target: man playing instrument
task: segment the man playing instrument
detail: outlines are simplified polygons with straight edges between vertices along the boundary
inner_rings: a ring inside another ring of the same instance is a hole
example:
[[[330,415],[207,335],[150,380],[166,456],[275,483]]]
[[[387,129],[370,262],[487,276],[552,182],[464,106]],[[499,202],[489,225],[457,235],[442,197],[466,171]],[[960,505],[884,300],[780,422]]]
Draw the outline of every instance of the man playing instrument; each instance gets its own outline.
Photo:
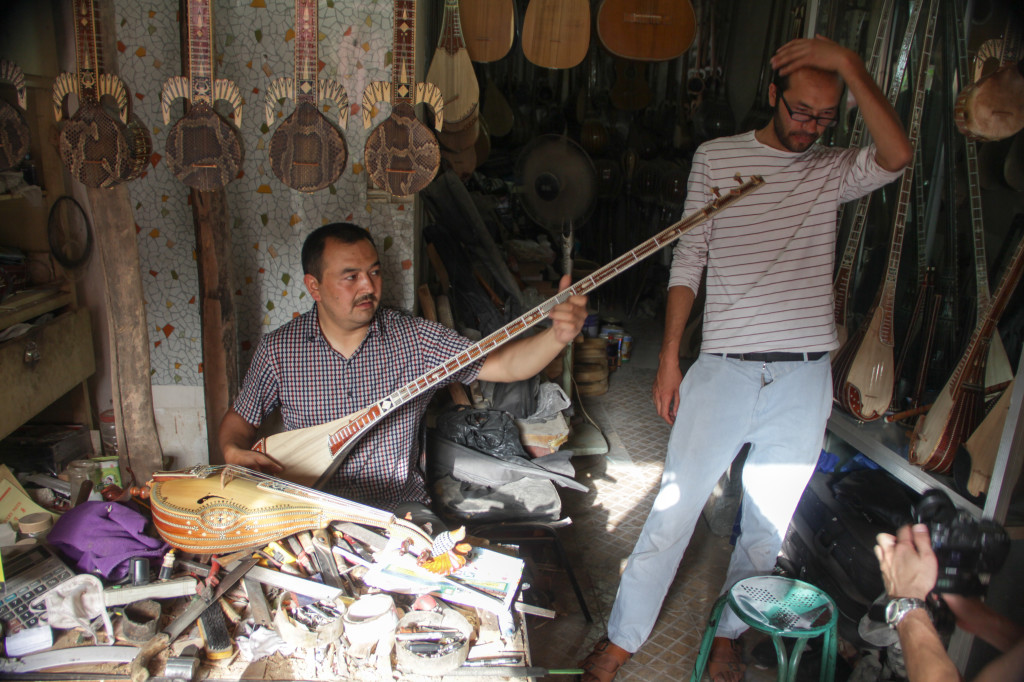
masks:
[[[304,283],[315,304],[312,309],[261,339],[238,397],[221,422],[219,442],[225,461],[287,478],[288,472],[270,456],[250,450],[258,427],[270,412],[279,407],[286,430],[313,427],[358,411],[374,403],[465,350],[473,343],[445,326],[380,305],[383,283],[382,267],[370,233],[351,223],[333,223],[319,228],[308,236],[302,248]],[[325,487],[327,492],[392,511],[401,503],[430,503],[418,463],[421,451],[420,432],[423,416],[434,390],[453,381],[469,384],[473,381],[511,382],[536,376],[580,331],[586,316],[586,296],[573,296],[550,311],[551,326],[537,334],[510,342],[456,372],[393,411],[359,441]],[[570,279],[565,275],[560,285],[567,288]]]
[[[764,128],[707,142],[696,150],[688,185],[686,213],[708,201],[714,187],[728,187],[734,175],[762,174],[767,184],[748,201],[726,210],[682,236],[675,248],[668,293],[664,336],[653,394],[658,413],[673,426],[660,489],[623,574],[608,625],[608,635],[583,662],[585,682],[607,682],[650,635],[705,501],[744,443],[751,443],[742,476],[741,530],[725,580],[723,592],[740,579],[772,571],[788,524],[818,458],[832,399],[829,351],[839,346],[833,318],[832,285],[838,206],[895,180],[912,157],[912,148],[897,116],[855,53],[823,37],[793,40],[781,47],[770,61],[777,74],[768,94],[774,117]],[[709,671],[716,682],[738,682],[745,671],[737,638],[747,627],[727,608],[714,641]],[[875,143],[860,149],[830,148],[815,144],[826,128],[836,124],[844,80]],[[679,363],[681,338],[706,266],[707,288],[701,353],[683,380]]]

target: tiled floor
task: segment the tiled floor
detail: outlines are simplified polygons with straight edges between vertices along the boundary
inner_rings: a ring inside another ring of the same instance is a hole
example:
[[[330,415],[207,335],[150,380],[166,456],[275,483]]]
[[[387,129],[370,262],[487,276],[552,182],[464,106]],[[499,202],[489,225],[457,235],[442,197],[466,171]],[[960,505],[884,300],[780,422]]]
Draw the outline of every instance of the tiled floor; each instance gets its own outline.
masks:
[[[658,488],[670,427],[656,414],[651,397],[661,333],[658,322],[638,320],[627,326],[634,338],[633,358],[610,376],[608,393],[585,400],[585,410],[604,432],[611,448],[606,455],[573,458],[579,480],[591,490],[586,494],[569,491],[562,493],[564,510],[573,520],[573,526],[562,532],[595,622],[587,624],[566,580],[553,582],[554,606],[560,616],[553,620],[531,618],[529,634],[535,665],[551,668],[574,667],[603,634],[619,582],[620,570],[633,547]],[[697,655],[707,615],[719,591],[731,551],[728,539],[714,535],[703,521],[698,526],[650,639],[615,678],[624,682],[689,679]],[[775,669],[761,671],[749,666],[747,681],[775,680]],[[566,680],[551,675],[544,680]]]

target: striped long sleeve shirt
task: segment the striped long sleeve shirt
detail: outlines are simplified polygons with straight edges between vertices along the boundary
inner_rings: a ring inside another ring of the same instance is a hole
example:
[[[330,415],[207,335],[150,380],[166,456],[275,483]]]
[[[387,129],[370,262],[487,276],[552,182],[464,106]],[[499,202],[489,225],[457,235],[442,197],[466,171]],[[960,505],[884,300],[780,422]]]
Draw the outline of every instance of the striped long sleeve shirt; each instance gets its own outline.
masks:
[[[832,288],[838,205],[858,198],[898,178],[903,171],[889,172],[877,165],[874,145],[858,149],[824,147],[816,144],[801,154],[778,150],[759,143],[752,131],[735,136],[720,138],[702,144],[695,153],[689,178],[685,212],[687,216],[714,198],[713,187],[726,191],[735,185],[734,176],[762,175],[766,185],[683,235],[675,246],[669,286],[685,286],[697,293],[703,270],[707,267],[702,352],[807,352],[831,350],[839,346],[834,324]]]

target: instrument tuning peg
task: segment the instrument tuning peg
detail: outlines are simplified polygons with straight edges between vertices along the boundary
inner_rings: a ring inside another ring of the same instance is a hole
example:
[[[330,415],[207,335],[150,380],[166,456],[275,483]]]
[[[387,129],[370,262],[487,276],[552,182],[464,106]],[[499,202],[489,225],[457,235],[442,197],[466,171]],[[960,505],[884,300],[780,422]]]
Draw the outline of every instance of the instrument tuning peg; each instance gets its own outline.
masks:
[[[716,198],[721,198],[721,194],[719,188],[717,187],[712,187],[711,190],[713,194],[714,194]]]
[[[737,183],[741,185],[743,184],[743,180],[741,175],[737,172],[734,177],[734,179]]]

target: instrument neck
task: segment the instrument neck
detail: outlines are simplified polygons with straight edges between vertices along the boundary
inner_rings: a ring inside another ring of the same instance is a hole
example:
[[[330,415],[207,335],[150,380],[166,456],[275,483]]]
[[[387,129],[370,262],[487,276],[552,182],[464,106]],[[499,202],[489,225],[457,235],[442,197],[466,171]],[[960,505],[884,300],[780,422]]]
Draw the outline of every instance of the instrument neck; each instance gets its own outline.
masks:
[[[213,71],[212,64],[213,50],[212,31],[213,27],[210,0],[188,0],[188,66],[191,92],[190,98],[193,104],[203,103],[213,107]]]
[[[392,105],[405,104],[412,106],[415,100],[415,92],[416,4],[415,0],[395,0],[394,36],[392,74]]]
[[[101,71],[100,60],[101,47],[96,26],[96,11],[93,0],[74,0],[76,56],[79,86],[79,96],[83,102],[98,102],[99,98],[98,85],[99,76]]]
[[[296,102],[306,102],[316,106],[318,102],[318,73],[319,69],[318,50],[318,17],[316,0],[295,0],[295,39],[294,62],[295,74],[294,81]]]

